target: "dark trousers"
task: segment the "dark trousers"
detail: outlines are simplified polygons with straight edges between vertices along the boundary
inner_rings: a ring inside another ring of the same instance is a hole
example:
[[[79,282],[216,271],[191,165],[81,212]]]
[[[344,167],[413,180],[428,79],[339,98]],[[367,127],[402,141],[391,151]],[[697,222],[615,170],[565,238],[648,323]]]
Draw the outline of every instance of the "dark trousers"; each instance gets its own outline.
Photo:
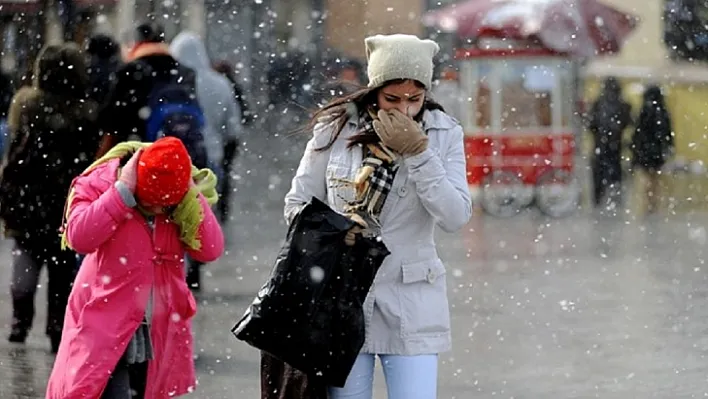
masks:
[[[75,276],[76,257],[74,251],[62,251],[58,240],[51,238],[46,239],[34,238],[30,240],[16,239],[13,251],[13,266],[11,288],[13,307],[13,315],[12,326],[13,332],[26,333],[31,329],[35,313],[35,306],[34,301],[41,269],[46,266],[48,274],[48,305],[46,329],[46,333],[51,337],[57,338],[61,336],[66,308],[68,299]]]
[[[230,209],[230,201],[232,190],[231,172],[233,167],[234,160],[238,153],[239,141],[229,141],[224,148],[224,157],[222,167],[223,176],[222,177],[222,182],[220,182],[221,190],[221,197],[217,205],[217,210],[220,221],[224,223],[228,220]]]
[[[196,261],[188,256],[185,257],[187,267],[186,278],[187,285],[194,291],[201,291],[202,286],[201,283],[201,268],[204,263]]]
[[[147,379],[148,362],[129,364],[125,361],[125,358],[121,358],[112,374],[109,378],[108,383],[100,399],[143,399],[145,394]]]
[[[621,159],[619,155],[610,157],[601,155],[595,157],[591,163],[593,179],[594,193],[593,199],[596,207],[604,205],[602,202],[612,187],[620,191],[622,182],[622,170]]]
[[[294,398],[327,399],[327,387],[319,381],[315,380],[290,366],[286,363],[264,352],[261,352],[260,378],[261,382],[261,399],[289,399]]]

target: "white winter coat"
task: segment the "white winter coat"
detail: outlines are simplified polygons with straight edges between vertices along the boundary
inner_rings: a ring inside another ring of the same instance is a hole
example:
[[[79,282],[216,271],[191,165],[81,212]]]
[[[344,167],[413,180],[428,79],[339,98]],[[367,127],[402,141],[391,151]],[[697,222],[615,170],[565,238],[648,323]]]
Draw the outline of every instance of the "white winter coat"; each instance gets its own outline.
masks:
[[[467,183],[462,129],[456,121],[441,111],[425,111],[423,119],[425,129],[429,137],[429,147],[423,153],[403,159],[381,213],[382,239],[391,252],[380,269],[364,306],[366,325],[366,339],[362,352],[367,353],[405,355],[434,354],[449,350],[451,345],[449,304],[446,289],[446,269],[437,254],[434,239],[434,231],[436,224],[448,232],[454,232],[466,225],[471,215],[471,201]],[[362,163],[361,147],[347,148],[349,138],[357,133],[357,119],[351,118],[331,148],[323,152],[313,151],[326,145],[331,138],[332,126],[316,126],[285,199],[285,217],[289,224],[303,206],[314,197],[326,202],[334,209],[341,212],[347,199],[352,198],[354,191],[337,183],[337,179],[353,179]]]

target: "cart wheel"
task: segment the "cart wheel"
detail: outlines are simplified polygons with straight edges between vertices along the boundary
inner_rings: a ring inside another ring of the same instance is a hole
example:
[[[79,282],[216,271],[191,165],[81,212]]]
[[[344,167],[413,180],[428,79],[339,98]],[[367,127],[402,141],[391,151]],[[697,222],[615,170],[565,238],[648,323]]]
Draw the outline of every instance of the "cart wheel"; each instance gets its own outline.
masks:
[[[544,173],[538,178],[536,186],[536,202],[539,209],[546,215],[556,218],[565,217],[575,212],[580,201],[580,196],[581,192],[578,180],[573,174],[561,169],[553,169]]]
[[[513,216],[519,213],[524,206],[523,199],[520,194],[523,187],[523,183],[517,175],[510,172],[502,171],[496,171],[486,177],[483,182],[482,187],[481,205],[485,212],[494,216],[504,218]]]

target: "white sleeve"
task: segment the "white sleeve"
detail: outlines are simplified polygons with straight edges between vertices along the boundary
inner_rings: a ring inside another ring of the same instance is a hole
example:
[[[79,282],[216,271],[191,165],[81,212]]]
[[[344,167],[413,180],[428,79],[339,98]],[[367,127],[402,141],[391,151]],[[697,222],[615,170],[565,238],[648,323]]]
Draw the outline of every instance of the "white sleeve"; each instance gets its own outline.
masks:
[[[420,154],[406,158],[405,161],[409,169],[409,176],[415,185],[417,194],[426,210],[436,219],[439,226],[446,232],[454,232],[463,227],[469,220],[472,212],[470,195],[466,175],[466,167],[462,128],[458,126],[448,131],[440,131],[453,135],[449,138],[446,153],[437,155],[430,147]]]
[[[328,129],[321,125],[317,125],[313,130],[313,136],[308,142],[304,153],[299,164],[296,174],[292,180],[291,187],[285,198],[284,216],[289,225],[295,217],[306,204],[314,197],[315,197],[323,202],[327,202],[326,181],[326,171],[329,160],[330,150],[317,150],[327,145],[331,136],[331,129]]]

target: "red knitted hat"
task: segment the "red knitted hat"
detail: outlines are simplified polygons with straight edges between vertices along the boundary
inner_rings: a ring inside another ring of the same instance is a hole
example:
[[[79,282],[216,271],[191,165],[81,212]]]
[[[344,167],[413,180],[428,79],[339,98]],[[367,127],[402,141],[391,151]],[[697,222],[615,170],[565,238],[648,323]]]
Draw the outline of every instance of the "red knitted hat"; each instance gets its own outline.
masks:
[[[143,150],[138,161],[137,171],[136,196],[141,203],[153,206],[160,206],[164,207],[176,205],[180,202],[189,189],[189,185],[191,177],[191,160],[184,144],[178,139],[174,137],[166,137],[158,140]]]

